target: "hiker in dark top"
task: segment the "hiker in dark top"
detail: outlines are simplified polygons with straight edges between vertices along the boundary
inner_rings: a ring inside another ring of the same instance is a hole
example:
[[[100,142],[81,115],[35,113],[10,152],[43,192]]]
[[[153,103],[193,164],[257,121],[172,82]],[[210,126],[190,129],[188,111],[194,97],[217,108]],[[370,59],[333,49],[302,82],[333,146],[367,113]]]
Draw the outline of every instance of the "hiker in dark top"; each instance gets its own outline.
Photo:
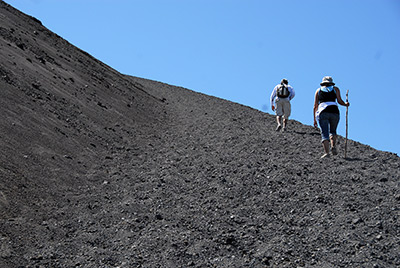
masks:
[[[314,107],[314,125],[317,129],[318,126],[317,121],[318,121],[321,130],[322,142],[324,150],[324,153],[321,158],[329,157],[330,148],[333,155],[337,155],[336,140],[337,134],[336,132],[340,117],[338,106],[337,102],[338,103],[344,106],[350,106],[349,102],[345,102],[342,100],[339,88],[335,86],[332,77],[328,76],[325,76],[320,84],[322,86],[318,88],[315,94]]]
[[[285,131],[287,125],[288,119],[291,113],[291,106],[290,102],[295,96],[295,92],[292,86],[289,85],[287,79],[282,79],[280,84],[276,85],[273,90],[270,97],[271,107],[273,111],[275,111],[278,124],[276,128],[276,132],[280,130]],[[283,116],[283,122],[281,121]]]

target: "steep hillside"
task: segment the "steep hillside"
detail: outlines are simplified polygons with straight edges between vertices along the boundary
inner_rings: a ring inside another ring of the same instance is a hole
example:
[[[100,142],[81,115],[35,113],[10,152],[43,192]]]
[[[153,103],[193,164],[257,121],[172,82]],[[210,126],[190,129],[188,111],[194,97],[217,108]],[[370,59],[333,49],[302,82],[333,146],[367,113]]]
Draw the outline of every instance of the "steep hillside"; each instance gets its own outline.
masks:
[[[82,51],[48,30],[36,19],[23,14],[0,1],[0,224],[0,267],[400,267],[399,181],[400,177],[400,160],[398,156],[349,140],[348,159],[343,159],[343,147],[339,156],[319,160],[322,151],[318,130],[290,120],[288,132],[280,133],[274,132],[275,120],[274,116],[234,103],[166,84],[121,74]]]
[[[130,81],[120,74],[62,39],[42,26],[39,21],[24,15],[1,2],[0,27],[1,40],[0,69],[1,81],[1,135],[2,139],[1,150],[2,171],[13,177],[18,179],[19,188],[25,188],[31,194],[35,195],[35,189],[23,185],[35,182],[40,187],[46,188],[49,182],[49,177],[57,179],[51,183],[74,185],[76,177],[88,172],[99,157],[101,158],[119,144],[123,145],[125,139],[139,139],[142,131],[147,132],[154,120],[163,120],[162,102],[143,91],[140,86]],[[42,188],[37,193],[41,195]],[[25,182],[20,181],[21,176]]]

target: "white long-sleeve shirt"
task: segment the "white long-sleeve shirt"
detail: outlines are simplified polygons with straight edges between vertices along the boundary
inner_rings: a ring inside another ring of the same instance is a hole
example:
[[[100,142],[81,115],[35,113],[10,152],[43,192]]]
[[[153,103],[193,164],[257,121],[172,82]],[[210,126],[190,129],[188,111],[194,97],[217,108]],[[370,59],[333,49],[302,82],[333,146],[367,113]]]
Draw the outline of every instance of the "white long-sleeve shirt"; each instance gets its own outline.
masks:
[[[275,104],[276,100],[280,97],[277,97],[277,90],[280,85],[281,84],[279,84],[275,86],[270,97],[271,108],[272,106],[276,106]],[[288,85],[287,85],[289,92],[290,93],[288,97],[289,101],[293,99],[295,96],[295,92],[292,86]]]

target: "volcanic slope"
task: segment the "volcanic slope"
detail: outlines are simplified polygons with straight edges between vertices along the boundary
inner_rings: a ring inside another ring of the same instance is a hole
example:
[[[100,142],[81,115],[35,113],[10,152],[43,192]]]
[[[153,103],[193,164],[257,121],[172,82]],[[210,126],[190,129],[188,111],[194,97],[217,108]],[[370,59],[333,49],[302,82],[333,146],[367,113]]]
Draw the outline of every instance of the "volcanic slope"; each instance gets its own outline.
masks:
[[[319,133],[313,128],[291,120],[286,133],[274,132],[275,121],[274,116],[231,102],[162,83],[121,74],[72,45],[47,29],[36,19],[25,15],[0,0],[0,151],[0,267],[396,267],[400,266],[399,190],[400,160],[396,154],[379,151],[350,139],[348,146],[348,159],[343,158],[343,138],[339,138],[340,155],[320,161],[321,148]]]

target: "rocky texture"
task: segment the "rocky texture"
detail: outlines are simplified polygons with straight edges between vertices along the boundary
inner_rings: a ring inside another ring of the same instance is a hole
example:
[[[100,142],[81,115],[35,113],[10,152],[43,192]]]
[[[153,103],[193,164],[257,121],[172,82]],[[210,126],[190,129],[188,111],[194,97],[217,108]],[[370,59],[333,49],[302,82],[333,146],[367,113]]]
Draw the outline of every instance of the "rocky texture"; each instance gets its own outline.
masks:
[[[174,86],[120,74],[46,29],[37,19],[24,15],[0,0],[0,267],[347,267],[400,267],[399,181],[400,157],[350,140],[347,159],[343,158],[343,138],[339,139],[340,156],[319,160],[322,150],[318,130],[292,120],[286,133],[275,133],[275,117],[241,105]]]

